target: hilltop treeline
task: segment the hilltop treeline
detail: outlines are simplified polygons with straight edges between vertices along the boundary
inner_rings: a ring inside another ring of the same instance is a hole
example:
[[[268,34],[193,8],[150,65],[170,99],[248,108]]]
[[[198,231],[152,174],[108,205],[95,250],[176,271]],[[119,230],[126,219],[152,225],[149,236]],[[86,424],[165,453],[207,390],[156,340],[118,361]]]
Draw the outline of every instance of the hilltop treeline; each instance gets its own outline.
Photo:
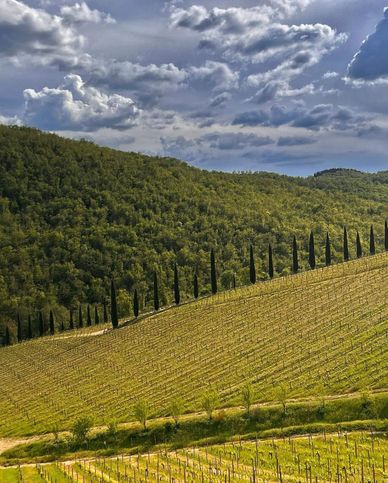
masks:
[[[387,217],[388,173],[369,175],[353,171],[335,171],[304,179],[265,173],[245,173],[233,174],[201,171],[176,160],[115,151],[84,141],[72,141],[31,129],[0,126],[0,329],[11,323],[16,327],[17,312],[24,321],[31,314],[53,310],[56,320],[67,320],[70,308],[77,310],[79,305],[101,305],[109,299],[111,279],[115,278],[117,289],[118,316],[129,313],[133,302],[132,293],[137,288],[141,310],[154,304],[153,282],[155,271],[158,275],[160,306],[174,300],[174,263],[179,265],[180,299],[184,299],[193,294],[193,273],[198,273],[200,293],[211,292],[209,253],[213,247],[217,254],[217,281],[221,289],[249,282],[252,276],[250,268],[250,245],[254,247],[256,263],[255,274],[258,280],[268,277],[266,262],[269,243],[273,248],[274,272],[281,275],[292,272],[290,253],[294,234],[299,241],[300,269],[308,267],[309,232],[314,230],[316,266],[325,265],[325,236],[330,231],[332,262],[343,260],[343,227],[348,226],[350,257],[356,257],[356,230],[359,230],[361,242],[367,246],[371,224],[375,224],[376,246],[384,242],[384,228],[381,222]]]

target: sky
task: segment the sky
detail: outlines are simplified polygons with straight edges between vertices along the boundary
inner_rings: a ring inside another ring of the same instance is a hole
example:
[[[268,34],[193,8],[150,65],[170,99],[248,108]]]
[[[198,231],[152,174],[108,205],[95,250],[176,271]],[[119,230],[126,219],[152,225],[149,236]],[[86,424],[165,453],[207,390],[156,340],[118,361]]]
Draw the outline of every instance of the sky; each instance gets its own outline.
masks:
[[[333,167],[353,168],[366,171],[388,170],[388,0],[226,0],[222,1],[152,0],[90,0],[77,2],[64,0],[0,0],[0,123],[27,125],[76,139],[83,138],[122,150],[178,158],[203,169],[226,171],[270,171],[302,176]]]

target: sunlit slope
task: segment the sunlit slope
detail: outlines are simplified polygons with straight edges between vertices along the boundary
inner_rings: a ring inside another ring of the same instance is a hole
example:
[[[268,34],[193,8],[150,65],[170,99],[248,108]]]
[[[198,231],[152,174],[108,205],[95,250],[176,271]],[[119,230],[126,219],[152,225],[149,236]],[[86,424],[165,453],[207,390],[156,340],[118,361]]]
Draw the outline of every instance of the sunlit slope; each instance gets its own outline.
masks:
[[[67,335],[40,339],[0,350],[0,365],[2,369],[2,381],[0,395],[0,435],[15,435],[51,430],[56,424],[61,428],[69,427],[73,420],[82,415],[91,415],[96,425],[113,419],[124,421],[132,419],[132,404],[140,398],[148,399],[155,415],[164,414],[173,398],[180,396],[186,401],[189,409],[199,409],[202,392],[210,386],[219,390],[223,405],[238,404],[241,386],[248,380],[257,388],[257,400],[264,401],[275,400],[280,384],[286,388],[288,397],[303,397],[321,393],[334,394],[387,387],[388,271],[388,253],[379,255],[227,292],[150,316],[133,325],[93,337]]]

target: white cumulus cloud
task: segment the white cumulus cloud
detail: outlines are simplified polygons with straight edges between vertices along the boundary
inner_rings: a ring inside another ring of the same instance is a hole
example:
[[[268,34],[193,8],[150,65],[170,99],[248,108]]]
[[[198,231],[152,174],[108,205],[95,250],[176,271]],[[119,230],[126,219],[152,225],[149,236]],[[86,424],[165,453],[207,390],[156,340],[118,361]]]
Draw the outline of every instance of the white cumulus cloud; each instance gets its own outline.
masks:
[[[84,2],[80,2],[73,5],[65,5],[61,7],[60,12],[62,17],[66,22],[70,23],[107,23],[112,24],[116,21],[108,14],[100,11],[96,9],[92,9]]]

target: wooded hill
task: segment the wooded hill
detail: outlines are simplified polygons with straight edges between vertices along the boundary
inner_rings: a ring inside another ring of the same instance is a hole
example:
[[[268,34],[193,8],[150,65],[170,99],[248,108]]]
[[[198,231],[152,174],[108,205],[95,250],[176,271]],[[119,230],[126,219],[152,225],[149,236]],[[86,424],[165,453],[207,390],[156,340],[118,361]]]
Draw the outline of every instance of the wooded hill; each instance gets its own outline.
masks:
[[[308,268],[309,232],[314,231],[318,266],[324,265],[326,231],[330,233],[334,262],[342,259],[343,227],[347,225],[351,258],[355,256],[356,229],[360,232],[364,251],[368,251],[370,225],[374,223],[377,252],[384,250],[384,221],[388,214],[388,172],[366,174],[351,170],[329,170],[308,178],[295,178],[266,173],[244,173],[234,174],[202,171],[177,160],[116,151],[84,141],[73,141],[27,128],[0,126],[0,329],[6,324],[14,324],[18,312],[24,325],[30,313],[37,324],[37,310],[43,310],[47,319],[50,308],[54,312],[57,323],[68,319],[68,309],[83,304],[100,304],[109,297],[110,281],[114,277],[118,291],[119,317],[131,312],[132,291],[137,287],[141,307],[153,304],[152,282],[155,270],[158,274],[161,306],[173,299],[174,262],[179,265],[182,300],[192,294],[193,275],[197,270],[200,294],[210,292],[209,252],[214,247],[217,259],[219,288],[230,288],[235,273],[238,286],[249,282],[250,245],[253,246],[258,279],[265,278],[268,243],[273,245],[275,275],[285,275],[291,272],[291,249],[293,235],[299,241],[300,269]]]

